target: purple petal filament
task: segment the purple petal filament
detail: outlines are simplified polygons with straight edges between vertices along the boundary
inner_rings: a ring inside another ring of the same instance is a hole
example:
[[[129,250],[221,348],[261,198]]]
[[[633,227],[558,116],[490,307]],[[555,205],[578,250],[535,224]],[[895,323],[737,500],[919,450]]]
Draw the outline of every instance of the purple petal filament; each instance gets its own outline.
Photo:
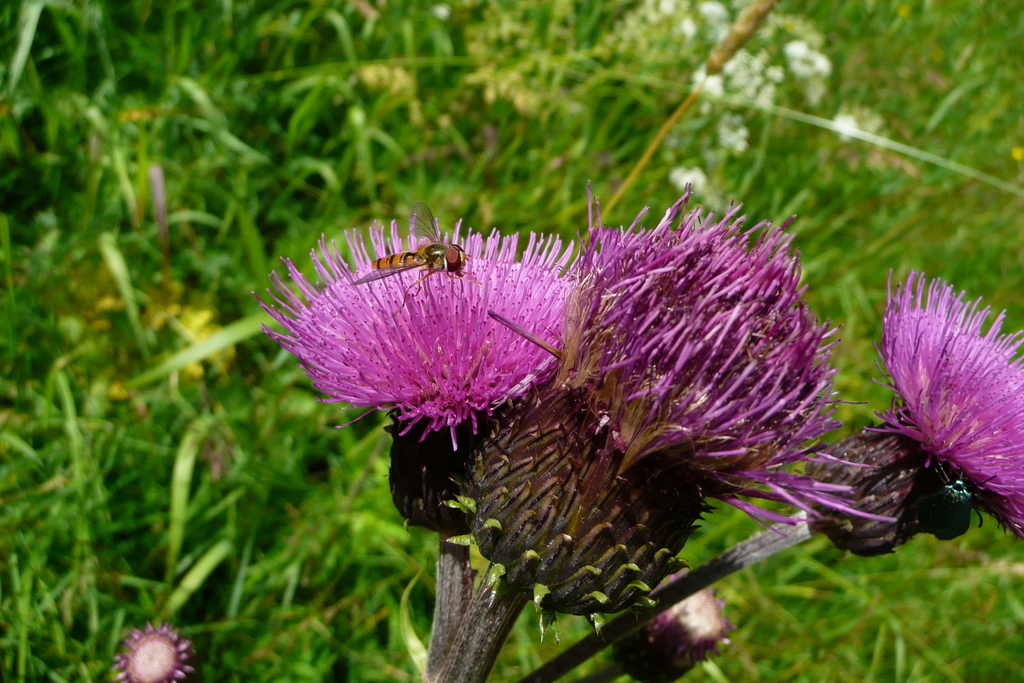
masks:
[[[656,452],[684,452],[688,467],[696,467],[720,482],[719,497],[759,517],[778,518],[734,498],[738,494],[786,502],[808,509],[810,502],[842,506],[831,493],[846,489],[780,470],[811,455],[809,443],[835,426],[830,399],[832,371],[828,366],[830,325],[819,323],[802,298],[799,263],[788,234],[763,222],[746,230],[734,207],[718,223],[693,211],[684,216],[686,196],[673,205],[653,230],[638,229],[641,214],[627,231],[591,225],[591,242],[577,263],[580,291],[570,303],[564,348],[568,356],[558,377],[569,386],[589,387],[592,411],[605,417],[624,455],[623,470]]]

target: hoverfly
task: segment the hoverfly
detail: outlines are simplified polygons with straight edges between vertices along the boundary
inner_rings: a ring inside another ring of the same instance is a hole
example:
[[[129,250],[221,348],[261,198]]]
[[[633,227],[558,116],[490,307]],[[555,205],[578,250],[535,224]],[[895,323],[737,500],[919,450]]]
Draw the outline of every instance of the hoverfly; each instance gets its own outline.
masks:
[[[421,244],[417,250],[393,254],[376,259],[372,264],[373,271],[351,283],[353,285],[363,284],[418,268],[426,271],[417,284],[435,272],[447,272],[453,276],[461,278],[468,256],[461,246],[454,244],[446,244],[442,241],[437,223],[430,209],[423,202],[418,202],[413,205],[410,220],[410,230],[413,238]]]

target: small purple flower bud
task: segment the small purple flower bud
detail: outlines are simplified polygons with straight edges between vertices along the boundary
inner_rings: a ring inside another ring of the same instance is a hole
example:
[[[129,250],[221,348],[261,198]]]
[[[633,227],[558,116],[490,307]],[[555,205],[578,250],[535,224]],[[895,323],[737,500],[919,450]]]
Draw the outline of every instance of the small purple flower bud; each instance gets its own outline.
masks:
[[[191,641],[177,634],[170,625],[164,624],[155,628],[148,622],[144,630],[133,629],[122,644],[124,651],[115,656],[114,670],[117,674],[114,680],[126,683],[173,683],[186,680],[189,674],[195,671],[193,667],[185,663],[193,654]]]
[[[745,496],[792,503],[808,510],[812,503],[835,504],[834,492],[846,489],[782,470],[814,451],[807,443],[834,427],[829,399],[832,371],[827,366],[829,327],[818,322],[801,298],[799,262],[789,250],[790,236],[762,224],[744,231],[734,209],[718,222],[685,211],[686,196],[670,208],[655,228],[618,231],[591,224],[590,245],[577,261],[554,375],[511,408],[473,465],[462,491],[473,500],[472,530],[483,555],[503,569],[505,582],[536,595],[542,606],[574,614],[617,611],[631,605],[680,564],[675,558],[707,506],[706,497],[718,497],[760,518],[793,521],[738,499]]]
[[[736,628],[721,614],[724,601],[716,599],[713,590],[705,589],[676,604],[642,626],[634,633],[615,644],[611,655],[626,674],[643,683],[668,683],[681,677],[698,663],[717,653],[720,644],[729,644],[727,634]]]

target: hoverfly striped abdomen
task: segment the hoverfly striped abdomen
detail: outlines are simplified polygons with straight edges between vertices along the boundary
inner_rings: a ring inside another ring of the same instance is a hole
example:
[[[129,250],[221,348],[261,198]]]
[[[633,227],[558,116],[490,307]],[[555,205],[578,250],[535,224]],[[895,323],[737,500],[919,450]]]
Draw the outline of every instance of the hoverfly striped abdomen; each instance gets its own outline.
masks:
[[[423,260],[419,253],[415,252],[405,252],[389,255],[376,259],[372,264],[373,269],[380,270],[405,269],[425,265]]]

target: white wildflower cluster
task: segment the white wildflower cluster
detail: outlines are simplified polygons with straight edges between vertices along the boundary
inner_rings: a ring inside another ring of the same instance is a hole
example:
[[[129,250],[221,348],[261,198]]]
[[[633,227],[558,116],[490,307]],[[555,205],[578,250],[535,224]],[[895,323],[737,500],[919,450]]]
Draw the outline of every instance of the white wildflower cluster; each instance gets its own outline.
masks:
[[[762,39],[773,44],[783,43],[782,53],[785,61],[787,72],[793,84],[802,91],[807,102],[813,106],[821,102],[827,92],[828,78],[832,71],[832,63],[824,51],[825,39],[810,20],[803,16],[779,13],[770,15],[761,30]]]
[[[770,56],[766,50],[761,50],[755,55],[741,49],[721,70],[725,81],[725,90],[731,95],[736,95],[759,106],[769,106],[775,99],[776,87],[784,78],[784,71],[779,67],[770,65]]]
[[[841,140],[847,141],[856,137],[856,133],[863,132],[878,135],[884,134],[885,127],[884,120],[879,114],[870,109],[857,105],[851,106],[843,105],[833,119],[833,129],[839,136]]]
[[[698,30],[698,24],[690,17],[688,16],[681,19],[676,26],[676,31],[688,41],[694,37]]]
[[[857,133],[862,132],[862,129],[856,117],[848,113],[838,113],[832,121],[835,131],[841,140],[848,141],[855,138]]]
[[[827,92],[827,78],[831,73],[832,65],[829,59],[823,54],[812,48],[804,40],[794,40],[784,45],[784,52],[789,70],[803,86],[808,102],[813,105],[818,104]]]
[[[602,39],[600,49],[609,57],[629,61],[641,61],[647,63],[675,63],[685,67],[698,59],[701,51],[714,42],[711,34],[718,30],[694,5],[691,0],[643,0],[623,15],[613,30]],[[706,5],[718,5],[727,12],[721,4],[709,1]],[[728,22],[723,25],[728,30]]]
[[[727,113],[719,118],[716,129],[719,145],[724,150],[737,155],[747,150],[748,146],[749,132],[741,115],[734,113]]]
[[[709,1],[700,3],[698,10],[705,20],[708,31],[708,36],[711,41],[716,43],[722,40],[729,31],[731,20],[728,9],[721,2]]]
[[[669,174],[669,180],[678,191],[683,192],[688,185],[692,186],[695,192],[705,190],[709,184],[707,176],[701,168],[697,167],[693,168],[681,167],[676,167],[671,170]]]
[[[670,80],[691,73],[694,83],[704,81],[703,63],[711,51],[728,32],[733,22],[746,3],[742,0],[641,0],[625,12],[613,31],[603,37],[595,49],[595,56],[611,59],[640,71],[656,70],[661,77]],[[739,51],[723,68],[722,72],[709,78],[703,87],[707,99],[734,97],[764,108],[774,103],[779,89],[785,82],[801,91],[808,103],[817,104],[824,98],[833,64],[823,51],[824,38],[811,21],[799,15],[772,14],[745,49]]]
[[[705,68],[701,66],[693,76],[694,86],[704,80],[704,93],[707,99],[714,100],[729,96],[738,97],[764,107],[771,105],[774,101],[778,84],[782,82],[785,74],[782,67],[770,64],[770,57],[766,49],[754,54],[741,49],[724,67],[721,73],[705,78]],[[718,142],[722,150],[734,154],[740,154],[748,148],[749,131],[744,124],[744,118],[738,114],[730,113],[719,117],[716,127]],[[713,104],[706,100],[702,105],[702,114],[711,114]]]
[[[703,205],[715,211],[724,209],[726,205],[725,198],[715,184],[700,167],[692,167],[679,166],[671,169],[668,175],[669,182],[680,192],[684,192],[688,185],[692,190],[693,196]]]
[[[810,48],[807,43],[801,40],[788,42],[784,47],[784,52],[790,68],[795,75],[805,78],[825,77],[831,74],[831,63],[826,56],[819,52]]]

